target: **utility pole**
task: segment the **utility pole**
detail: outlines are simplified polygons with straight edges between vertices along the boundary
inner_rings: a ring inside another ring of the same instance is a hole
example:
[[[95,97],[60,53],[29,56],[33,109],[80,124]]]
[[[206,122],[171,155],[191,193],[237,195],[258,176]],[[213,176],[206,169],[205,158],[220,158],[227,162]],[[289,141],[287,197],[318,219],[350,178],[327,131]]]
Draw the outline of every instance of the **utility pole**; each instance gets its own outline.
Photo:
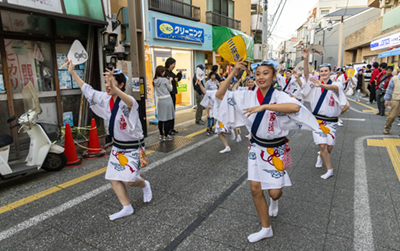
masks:
[[[268,0],[264,0],[263,11],[263,25],[262,44],[262,60],[267,60],[268,54]]]
[[[130,51],[132,71],[132,78],[139,78],[140,88],[140,98],[135,98],[138,102],[139,106],[139,116],[142,126],[144,137],[147,137],[147,131],[146,108],[146,102],[145,104],[147,90],[146,85],[145,55],[144,44],[144,37],[143,30],[144,32],[142,17],[142,7],[141,0],[128,0],[129,25],[130,39]]]
[[[341,67],[342,65],[342,53],[343,37],[344,20],[343,16],[341,16],[341,20],[339,33],[339,43],[338,56],[337,67]]]

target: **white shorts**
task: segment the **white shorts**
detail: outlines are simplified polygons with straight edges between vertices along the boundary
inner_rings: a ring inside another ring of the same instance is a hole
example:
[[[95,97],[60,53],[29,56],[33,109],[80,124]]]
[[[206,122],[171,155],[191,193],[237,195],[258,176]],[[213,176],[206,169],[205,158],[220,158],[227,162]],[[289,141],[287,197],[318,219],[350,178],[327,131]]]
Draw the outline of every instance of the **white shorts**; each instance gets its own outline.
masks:
[[[268,154],[267,149],[256,144],[252,143],[249,151],[248,160],[248,180],[260,182],[263,190],[276,189],[280,189],[286,186],[290,186],[292,185],[287,171],[280,171],[276,169],[272,162],[272,157],[270,158],[270,154]],[[274,153],[278,158],[282,160],[285,149],[285,145],[274,148]]]
[[[325,144],[332,146],[336,145],[335,144],[336,138],[336,131],[338,127],[338,123],[336,122],[332,122],[322,121],[323,125],[329,129],[331,131],[327,134],[326,134],[320,130],[316,131],[313,131],[313,138],[316,145]]]
[[[115,180],[129,182],[135,182],[141,180],[140,174],[140,170],[139,149],[120,149],[114,146],[113,146],[111,151],[106,173],[105,175],[105,179],[110,180]]]

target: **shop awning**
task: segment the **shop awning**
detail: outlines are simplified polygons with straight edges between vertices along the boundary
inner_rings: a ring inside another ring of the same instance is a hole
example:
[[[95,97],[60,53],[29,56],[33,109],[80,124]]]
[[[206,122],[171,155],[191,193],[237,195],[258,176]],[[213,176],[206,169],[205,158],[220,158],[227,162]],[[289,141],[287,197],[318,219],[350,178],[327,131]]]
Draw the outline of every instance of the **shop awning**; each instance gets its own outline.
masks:
[[[393,56],[400,55],[400,48],[395,48],[397,49],[390,50],[379,54],[378,57],[379,58],[388,57]]]
[[[213,26],[212,28],[213,46],[213,51],[217,51],[220,45],[221,45],[229,39],[235,36],[240,35],[244,40],[246,45],[247,53],[247,57],[246,61],[253,62],[254,62],[254,41],[253,37],[247,35],[240,31],[226,27],[217,26]]]

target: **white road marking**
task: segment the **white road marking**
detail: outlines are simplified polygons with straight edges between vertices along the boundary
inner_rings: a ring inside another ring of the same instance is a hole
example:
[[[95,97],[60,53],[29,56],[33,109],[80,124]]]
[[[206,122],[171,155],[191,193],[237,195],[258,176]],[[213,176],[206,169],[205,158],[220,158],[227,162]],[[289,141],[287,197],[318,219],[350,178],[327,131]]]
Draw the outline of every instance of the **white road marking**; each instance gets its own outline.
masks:
[[[353,118],[340,118],[341,120],[354,121],[365,121],[365,119]]]
[[[365,113],[352,107],[350,107],[350,110],[354,111],[358,113],[364,114],[365,115],[373,115],[370,113]]]
[[[366,169],[365,156],[365,151],[363,143],[366,139],[371,138],[387,138],[387,135],[372,135],[360,137],[355,140],[355,175],[354,184],[355,188],[354,193],[354,250],[374,250],[373,233],[371,219],[371,214],[370,210],[369,197],[367,177]]]
[[[71,208],[107,190],[112,188],[110,184],[106,184],[83,195],[69,201],[59,206],[31,218],[8,229],[4,231],[0,232],[0,241],[10,237],[15,234],[26,229],[35,225],[66,210]],[[181,149],[181,150],[151,164],[144,169],[141,170],[141,173],[144,173],[175,158],[188,152],[216,138],[218,136],[216,135],[196,143],[186,148]]]

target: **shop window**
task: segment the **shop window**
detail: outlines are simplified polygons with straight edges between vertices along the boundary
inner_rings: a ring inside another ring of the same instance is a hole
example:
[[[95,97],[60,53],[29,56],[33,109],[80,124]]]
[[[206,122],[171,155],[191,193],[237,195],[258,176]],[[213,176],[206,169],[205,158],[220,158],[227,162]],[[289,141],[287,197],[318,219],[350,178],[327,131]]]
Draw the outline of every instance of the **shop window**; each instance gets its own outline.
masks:
[[[11,135],[11,131],[7,125],[6,121],[9,117],[8,105],[6,93],[6,89],[4,85],[3,65],[2,62],[1,57],[1,53],[0,56],[0,110],[2,111],[0,114],[0,135],[8,134]]]
[[[79,95],[70,95],[62,96],[61,99],[62,103],[63,119],[65,121],[71,121],[72,119],[74,126],[78,126],[79,114],[81,99],[81,94],[77,94]]]
[[[89,31],[89,26],[84,24],[65,20],[61,20],[57,19],[55,20],[56,30],[57,36],[66,37],[72,37],[78,39],[87,39],[88,29]]]
[[[69,1],[64,1],[66,12],[66,14],[79,16],[104,21],[104,16],[102,2],[101,0],[67,0]]]
[[[37,92],[55,91],[54,73],[51,49],[50,43],[37,41],[24,40],[4,39],[10,83],[12,93],[21,93],[23,87],[31,81]]]
[[[1,10],[1,15],[2,25],[3,31],[18,32],[45,35],[51,35],[51,19],[46,17],[38,16],[29,14],[19,13],[8,11]]]
[[[56,44],[56,51],[57,65],[59,82],[60,88],[61,90],[66,89],[79,89],[79,87],[72,77],[68,71],[67,67],[62,68],[64,69],[59,69],[65,62],[65,60],[67,57],[68,52],[71,46],[71,44]],[[84,80],[84,74],[85,62],[84,64],[78,65],[75,66],[75,71],[80,78]]]

